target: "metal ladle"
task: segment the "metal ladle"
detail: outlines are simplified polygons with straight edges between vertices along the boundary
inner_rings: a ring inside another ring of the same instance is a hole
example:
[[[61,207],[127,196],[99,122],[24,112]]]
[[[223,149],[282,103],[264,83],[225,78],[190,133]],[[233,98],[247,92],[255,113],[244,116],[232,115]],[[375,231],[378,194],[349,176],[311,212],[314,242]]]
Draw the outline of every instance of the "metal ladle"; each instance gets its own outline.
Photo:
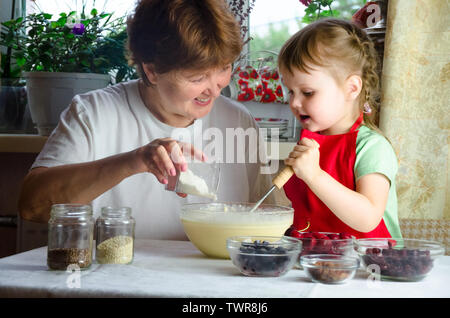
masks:
[[[286,166],[272,181],[273,185],[269,190],[254,206],[250,211],[250,212],[254,212],[261,204],[270,194],[275,188],[281,189],[284,185],[291,177],[294,173],[294,172],[291,166]]]

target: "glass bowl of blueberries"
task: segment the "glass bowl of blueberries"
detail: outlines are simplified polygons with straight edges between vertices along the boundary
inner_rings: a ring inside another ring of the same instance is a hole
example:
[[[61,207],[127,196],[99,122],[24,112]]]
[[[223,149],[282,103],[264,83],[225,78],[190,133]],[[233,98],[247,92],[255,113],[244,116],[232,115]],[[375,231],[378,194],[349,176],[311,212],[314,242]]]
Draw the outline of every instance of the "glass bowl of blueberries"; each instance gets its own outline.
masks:
[[[284,236],[280,237],[268,236],[235,236],[227,238],[227,248],[232,262],[239,270],[243,274],[247,276],[264,277],[278,277],[287,273],[294,265],[298,258],[302,248],[302,242],[295,238]]]
[[[417,281],[421,280],[429,274],[433,267],[435,259],[444,254],[444,246],[440,242],[416,239],[400,238],[368,238],[366,239],[359,239],[355,240],[355,249],[359,256],[362,264],[368,272],[375,276],[379,275],[379,278],[383,280],[409,281]]]

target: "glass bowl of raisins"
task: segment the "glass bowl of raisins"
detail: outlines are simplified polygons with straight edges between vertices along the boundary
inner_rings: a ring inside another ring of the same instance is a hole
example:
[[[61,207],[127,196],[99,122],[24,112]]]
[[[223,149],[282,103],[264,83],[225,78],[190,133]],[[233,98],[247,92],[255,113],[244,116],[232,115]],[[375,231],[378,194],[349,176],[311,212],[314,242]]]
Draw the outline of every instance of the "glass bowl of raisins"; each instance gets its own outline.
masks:
[[[444,254],[444,246],[440,242],[416,239],[400,238],[366,238],[355,240],[355,249],[359,256],[362,264],[370,274],[383,280],[408,281],[419,281],[426,277],[432,269],[435,261],[438,257]]]
[[[285,236],[280,237],[268,236],[235,236],[227,239],[227,248],[232,262],[239,270],[243,274],[247,276],[266,277],[278,277],[283,275],[292,269],[301,251],[302,243],[298,239]]]
[[[339,284],[344,283],[353,278],[359,266],[359,260],[357,256],[348,256],[336,254],[309,254],[301,256],[300,262],[306,274],[313,282],[327,284]]]

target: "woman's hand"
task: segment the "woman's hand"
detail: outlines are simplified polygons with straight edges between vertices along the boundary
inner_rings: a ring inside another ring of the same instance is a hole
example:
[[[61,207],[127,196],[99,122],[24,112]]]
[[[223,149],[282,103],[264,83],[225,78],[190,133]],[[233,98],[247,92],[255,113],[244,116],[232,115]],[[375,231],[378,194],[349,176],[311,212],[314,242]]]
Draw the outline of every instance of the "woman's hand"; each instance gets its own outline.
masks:
[[[135,159],[136,170],[143,172],[149,172],[155,175],[159,182],[163,184],[168,184],[168,176],[175,176],[177,170],[182,171],[187,171],[187,165],[185,155],[195,158],[202,161],[206,161],[206,157],[203,152],[194,148],[191,144],[177,141],[170,138],[164,138],[160,139],[156,139],[146,145],[135,150]]]
[[[319,174],[321,170],[319,163],[320,155],[319,148],[320,146],[315,140],[306,138],[302,138],[299,144],[295,146],[293,150],[289,155],[289,157],[283,162],[287,165],[291,166],[295,173],[297,177],[308,183],[312,181]]]

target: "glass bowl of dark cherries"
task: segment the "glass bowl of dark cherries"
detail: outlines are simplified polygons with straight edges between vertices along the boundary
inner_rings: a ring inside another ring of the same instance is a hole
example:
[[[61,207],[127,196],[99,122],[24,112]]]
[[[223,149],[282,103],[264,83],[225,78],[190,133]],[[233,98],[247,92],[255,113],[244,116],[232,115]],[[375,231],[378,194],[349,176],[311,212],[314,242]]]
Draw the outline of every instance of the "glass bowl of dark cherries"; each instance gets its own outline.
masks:
[[[362,264],[367,270],[375,275],[380,275],[381,280],[411,281],[417,281],[421,280],[429,274],[433,267],[435,260],[440,256],[444,254],[444,247],[441,243],[433,241],[415,239],[399,238],[367,238],[365,239],[359,239],[355,240],[355,249],[359,256]]]
[[[247,276],[266,277],[277,277],[286,274],[294,265],[300,253],[302,244],[298,239],[285,236],[280,237],[264,236],[235,236],[227,239],[227,246],[232,263],[238,268],[241,273]]]

